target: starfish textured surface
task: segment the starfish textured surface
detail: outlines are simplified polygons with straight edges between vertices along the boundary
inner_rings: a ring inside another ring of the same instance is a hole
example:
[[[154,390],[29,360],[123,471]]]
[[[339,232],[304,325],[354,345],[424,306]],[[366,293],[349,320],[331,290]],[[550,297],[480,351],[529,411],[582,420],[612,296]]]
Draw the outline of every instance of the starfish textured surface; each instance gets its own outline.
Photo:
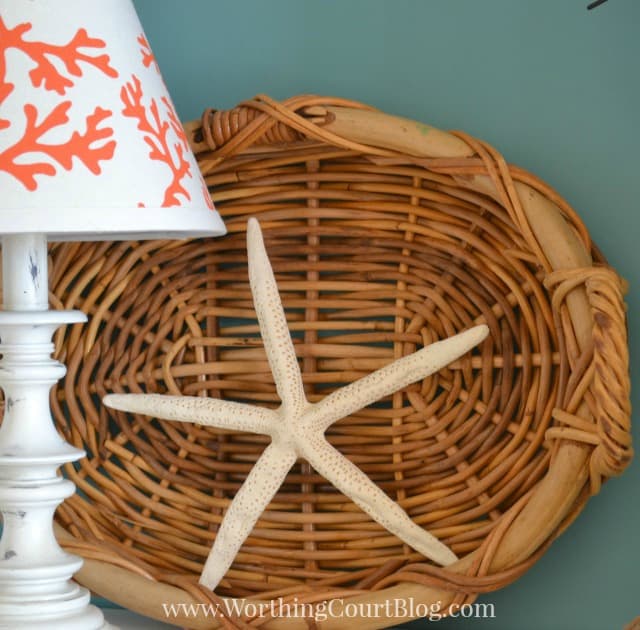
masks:
[[[324,435],[327,428],[340,419],[437,371],[463,355],[487,336],[488,327],[480,325],[445,340],[434,343],[334,392],[319,402],[312,405],[306,398],[301,374],[271,265],[268,259],[258,221],[250,218],[247,230],[247,242],[250,284],[265,349],[282,405],[276,410],[214,399],[153,394],[111,394],[104,398],[104,404],[118,410],[149,415],[158,418],[209,425],[221,429],[267,434],[273,439],[252,469],[227,509],[199,582],[214,590],[233,562],[237,553],[299,457],[306,459],[316,471],[352,500],[373,519],[408,545],[438,564],[447,565],[457,560],[455,554],[435,537],[412,521],[404,510],[390,498],[359,469],[328,442]]]

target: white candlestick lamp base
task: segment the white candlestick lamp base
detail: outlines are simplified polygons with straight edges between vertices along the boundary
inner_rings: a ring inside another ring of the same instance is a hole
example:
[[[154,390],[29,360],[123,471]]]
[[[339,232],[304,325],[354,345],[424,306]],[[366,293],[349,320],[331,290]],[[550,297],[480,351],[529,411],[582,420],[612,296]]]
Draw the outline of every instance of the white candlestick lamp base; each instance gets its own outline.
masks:
[[[87,321],[85,315],[79,311],[48,311],[47,251],[45,235],[15,235],[4,237],[2,244],[4,308],[0,313],[0,386],[4,393],[5,408],[0,433],[0,509],[3,525],[0,541],[0,629],[91,630],[108,628],[99,609],[89,604],[90,593],[70,579],[82,564],[82,559],[67,553],[60,548],[53,533],[53,516],[58,504],[74,493],[74,484],[58,474],[59,465],[84,457],[84,452],[66,443],[57,432],[50,413],[49,398],[51,388],[66,372],[65,366],[51,358],[53,350],[52,335],[60,325]]]

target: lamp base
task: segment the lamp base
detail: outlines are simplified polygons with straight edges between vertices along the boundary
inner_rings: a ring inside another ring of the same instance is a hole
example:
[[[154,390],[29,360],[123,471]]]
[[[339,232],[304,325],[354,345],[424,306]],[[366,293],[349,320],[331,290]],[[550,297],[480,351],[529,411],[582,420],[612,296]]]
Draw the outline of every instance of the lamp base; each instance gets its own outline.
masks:
[[[74,484],[57,473],[61,464],[79,459],[85,453],[65,442],[55,428],[49,408],[49,395],[52,385],[65,374],[65,366],[50,357],[54,349],[51,337],[59,325],[86,321],[85,315],[78,311],[24,310],[5,310],[0,313],[0,385],[4,392],[4,414],[0,428],[0,511],[2,515],[2,535],[0,539],[0,628],[10,630],[42,629],[77,630],[97,630],[107,627],[100,609],[89,605],[90,593],[70,579],[83,563],[81,559],[66,552],[59,547],[52,530],[53,515],[57,506],[74,492]]]
[[[0,384],[4,394],[4,412],[0,429],[0,511],[2,515],[2,531],[0,539],[0,628],[11,630],[41,629],[52,630],[98,630],[107,626],[101,611],[90,604],[90,593],[70,579],[82,564],[82,559],[67,553],[58,545],[53,529],[53,515],[59,504],[74,493],[74,483],[58,474],[58,468],[63,464],[75,461],[84,456],[84,451],[68,444],[57,431],[51,415],[49,400],[51,388],[66,372],[65,366],[51,357],[54,350],[52,335],[62,325],[86,322],[86,316],[80,311],[48,310],[47,253],[46,237],[41,234],[22,234],[2,237],[2,268],[4,308],[0,313]]]

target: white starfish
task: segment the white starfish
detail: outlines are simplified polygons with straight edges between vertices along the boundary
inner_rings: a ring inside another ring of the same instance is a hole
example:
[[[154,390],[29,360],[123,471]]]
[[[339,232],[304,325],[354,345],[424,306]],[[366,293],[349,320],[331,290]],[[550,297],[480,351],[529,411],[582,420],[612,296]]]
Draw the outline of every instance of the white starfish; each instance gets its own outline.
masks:
[[[260,516],[279,489],[291,467],[299,457],[306,459],[318,473],[330,481],[373,519],[408,545],[439,564],[446,565],[458,560],[450,549],[411,520],[404,510],[391,499],[358,468],[331,445],[324,436],[326,429],[340,419],[439,370],[468,351],[487,336],[488,328],[482,324],[445,340],[434,343],[334,392],[314,405],[306,399],[302,378],[272,269],[266,253],[258,220],[250,218],[247,230],[247,241],[250,285],[267,356],[282,405],[276,410],[216,399],[150,394],[106,395],[103,401],[107,406],[124,411],[144,414],[163,419],[197,423],[223,429],[269,435],[272,440],[252,469],[231,503],[222,522],[200,578],[200,583],[214,590],[225,574]]]

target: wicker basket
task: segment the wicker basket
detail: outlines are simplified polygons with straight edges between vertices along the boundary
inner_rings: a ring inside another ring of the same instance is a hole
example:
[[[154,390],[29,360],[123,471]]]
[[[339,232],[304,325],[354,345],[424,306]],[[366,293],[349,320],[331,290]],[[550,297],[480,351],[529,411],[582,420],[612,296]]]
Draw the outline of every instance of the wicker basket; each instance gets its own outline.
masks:
[[[581,220],[558,194],[524,170],[508,165],[497,151],[464,133],[448,133],[341,99],[300,96],[279,104],[261,96],[228,112],[209,111],[186,128],[213,197],[230,234],[211,240],[63,244],[51,247],[52,293],[59,307],[84,309],[91,323],[61,330],[56,351],[69,367],[67,378],[54,394],[54,415],[67,440],[87,451],[89,457],[65,470],[81,490],[57,512],[57,532],[65,547],[87,559],[78,579],[94,591],[144,615],[195,628],[268,624],[275,628],[314,628],[314,619],[228,615],[166,618],[162,603],[220,603],[222,597],[307,603],[339,598],[352,604],[379,603],[398,596],[443,606],[471,602],[477,594],[504,587],[531,567],[607,477],[620,473],[631,458],[628,364],[622,282],[593,245]],[[434,376],[336,424],[328,439],[411,514],[463,558],[447,570],[433,565],[376,524],[302,461],[297,463],[214,595],[196,582],[226,507],[265,446],[264,438],[110,412],[98,402],[107,391],[147,391],[221,397],[274,406],[278,401],[259,335],[248,285],[244,230],[248,216],[259,216],[296,344],[310,401],[420,347],[476,323],[487,322],[492,334],[479,348]],[[394,624],[393,618],[328,618],[321,628],[378,627]]]

